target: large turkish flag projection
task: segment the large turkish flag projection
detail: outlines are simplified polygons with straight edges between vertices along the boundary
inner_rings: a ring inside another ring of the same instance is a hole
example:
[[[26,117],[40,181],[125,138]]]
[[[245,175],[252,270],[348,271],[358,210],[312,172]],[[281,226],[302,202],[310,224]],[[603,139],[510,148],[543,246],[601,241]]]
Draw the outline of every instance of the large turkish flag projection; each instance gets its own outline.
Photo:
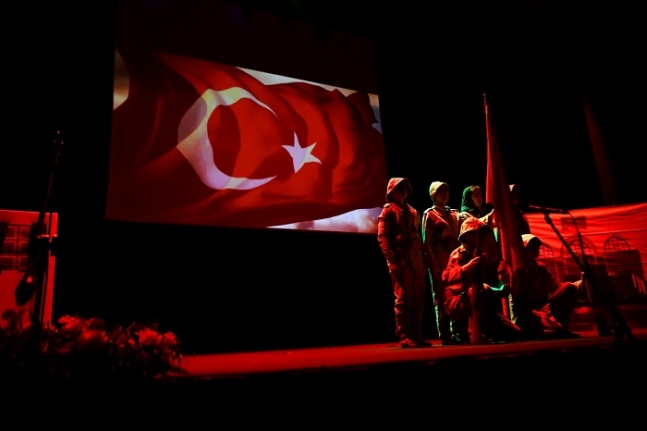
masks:
[[[132,55],[121,52],[129,74],[128,98],[113,111],[112,141],[106,217],[111,219],[145,222],[244,227],[268,227],[328,218],[355,210],[379,207],[384,203],[384,189],[387,179],[383,137],[375,127],[376,119],[366,93],[328,89],[313,83],[296,81],[271,84],[242,68],[161,52],[137,52]]]

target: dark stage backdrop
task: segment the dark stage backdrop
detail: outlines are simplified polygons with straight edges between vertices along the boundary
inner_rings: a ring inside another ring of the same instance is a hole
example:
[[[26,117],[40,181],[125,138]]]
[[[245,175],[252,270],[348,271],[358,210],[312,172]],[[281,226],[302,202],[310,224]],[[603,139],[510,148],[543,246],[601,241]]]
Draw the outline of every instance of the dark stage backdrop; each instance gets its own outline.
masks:
[[[581,88],[586,89],[603,137],[617,203],[647,202],[646,189],[639,180],[643,161],[631,151],[644,143],[645,66],[640,56],[644,51],[644,27],[636,22],[640,14],[625,2],[522,2],[479,2],[468,7],[435,5],[422,9],[418,1],[381,2],[364,11],[362,2],[302,2],[310,12],[296,17],[276,10],[271,19],[281,28],[303,28],[303,37],[283,41],[253,57],[231,47],[240,43],[230,39],[214,48],[208,41],[222,29],[203,25],[212,21],[208,14],[198,14],[194,23],[176,23],[163,11],[186,3],[210,10],[216,1],[132,1],[153,11],[138,15],[143,29],[161,15],[165,17],[162,31],[137,33],[138,23],[128,25],[142,42],[178,54],[173,45],[181,28],[205,37],[183,54],[202,59],[377,95],[388,176],[409,176],[413,185],[412,204],[421,211],[430,205],[427,189],[431,181],[444,180],[451,186],[450,206],[459,207],[461,190],[470,183],[485,183],[486,142],[482,95],[485,91],[510,183],[521,184],[526,203],[562,208],[593,208],[608,204],[602,190],[583,106]],[[39,211],[46,196],[54,132],[61,129],[65,141],[49,206],[60,215],[53,314],[95,315],[121,324],[158,319],[163,329],[174,331],[189,352],[267,349],[394,340],[390,278],[373,234],[145,223],[106,219],[111,150],[117,6],[128,2],[99,2],[81,7],[75,2],[56,1],[37,7],[14,5],[17,32],[11,34],[6,52],[10,107],[5,113],[7,134],[2,149],[0,208]],[[360,56],[365,50],[351,54],[342,69],[334,68],[327,57],[318,64],[305,54],[316,46],[334,57],[347,49],[322,49],[346,39],[347,31],[375,48],[369,59]],[[253,5],[240,12],[238,26],[256,28],[264,15]],[[433,314],[428,303],[424,331],[431,338],[434,333]],[[240,1],[247,5],[273,3]]]

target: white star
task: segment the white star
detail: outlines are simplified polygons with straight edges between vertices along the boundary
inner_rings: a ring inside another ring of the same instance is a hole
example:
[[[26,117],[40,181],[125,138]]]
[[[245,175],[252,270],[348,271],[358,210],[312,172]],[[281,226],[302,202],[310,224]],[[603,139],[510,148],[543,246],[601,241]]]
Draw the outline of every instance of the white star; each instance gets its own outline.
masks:
[[[293,164],[295,173],[301,169],[305,163],[314,162],[321,164],[322,162],[316,157],[311,154],[316,144],[316,142],[309,146],[304,148],[301,147],[296,132],[294,135],[294,146],[284,145],[281,146],[289,153],[293,160]]]

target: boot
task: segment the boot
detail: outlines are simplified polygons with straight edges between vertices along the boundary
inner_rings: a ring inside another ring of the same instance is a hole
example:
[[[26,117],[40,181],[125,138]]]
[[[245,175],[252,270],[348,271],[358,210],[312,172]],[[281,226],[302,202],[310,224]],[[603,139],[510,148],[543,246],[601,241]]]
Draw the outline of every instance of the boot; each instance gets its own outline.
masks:
[[[395,329],[395,333],[398,338],[402,342],[408,339],[412,341],[411,322],[409,316],[401,311],[396,310],[395,319],[396,328]]]
[[[439,337],[443,345],[449,345],[456,344],[454,339],[454,335],[451,328],[451,322],[449,318],[438,312],[437,309],[437,325],[438,329]]]
[[[452,320],[451,325],[453,336],[452,340],[454,344],[470,344],[469,321],[460,321]]]

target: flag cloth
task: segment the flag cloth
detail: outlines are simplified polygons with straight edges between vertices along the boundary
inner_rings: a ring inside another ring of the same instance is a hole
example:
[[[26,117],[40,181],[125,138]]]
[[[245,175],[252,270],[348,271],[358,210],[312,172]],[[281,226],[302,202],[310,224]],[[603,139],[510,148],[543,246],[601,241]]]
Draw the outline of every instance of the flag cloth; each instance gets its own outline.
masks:
[[[241,68],[162,52],[120,52],[129,74],[128,97],[113,112],[112,137],[106,218],[131,221],[245,227],[267,227],[327,218],[358,209],[379,207],[384,203],[383,188],[388,180],[382,134],[374,127],[377,121],[367,93],[355,92],[344,94],[338,89],[330,90],[316,84],[298,81],[267,84]]]
[[[516,208],[513,204],[509,186],[494,130],[493,123],[488,110],[487,100],[484,94],[485,118],[486,122],[487,150],[486,201],[493,206],[497,229],[497,238],[502,256],[507,265],[510,274],[523,265],[523,244],[519,226],[517,225]]]
[[[570,210],[568,215],[552,215],[552,225],[547,223],[545,214],[529,212],[528,217],[532,232],[542,241],[546,251],[540,259],[559,281],[572,281],[581,279],[581,269],[553,228],[555,227],[566,243],[579,259],[584,249],[593,277],[600,277],[600,286],[605,288],[610,299],[619,301],[639,299],[643,301],[647,300],[647,203],[639,203]]]

